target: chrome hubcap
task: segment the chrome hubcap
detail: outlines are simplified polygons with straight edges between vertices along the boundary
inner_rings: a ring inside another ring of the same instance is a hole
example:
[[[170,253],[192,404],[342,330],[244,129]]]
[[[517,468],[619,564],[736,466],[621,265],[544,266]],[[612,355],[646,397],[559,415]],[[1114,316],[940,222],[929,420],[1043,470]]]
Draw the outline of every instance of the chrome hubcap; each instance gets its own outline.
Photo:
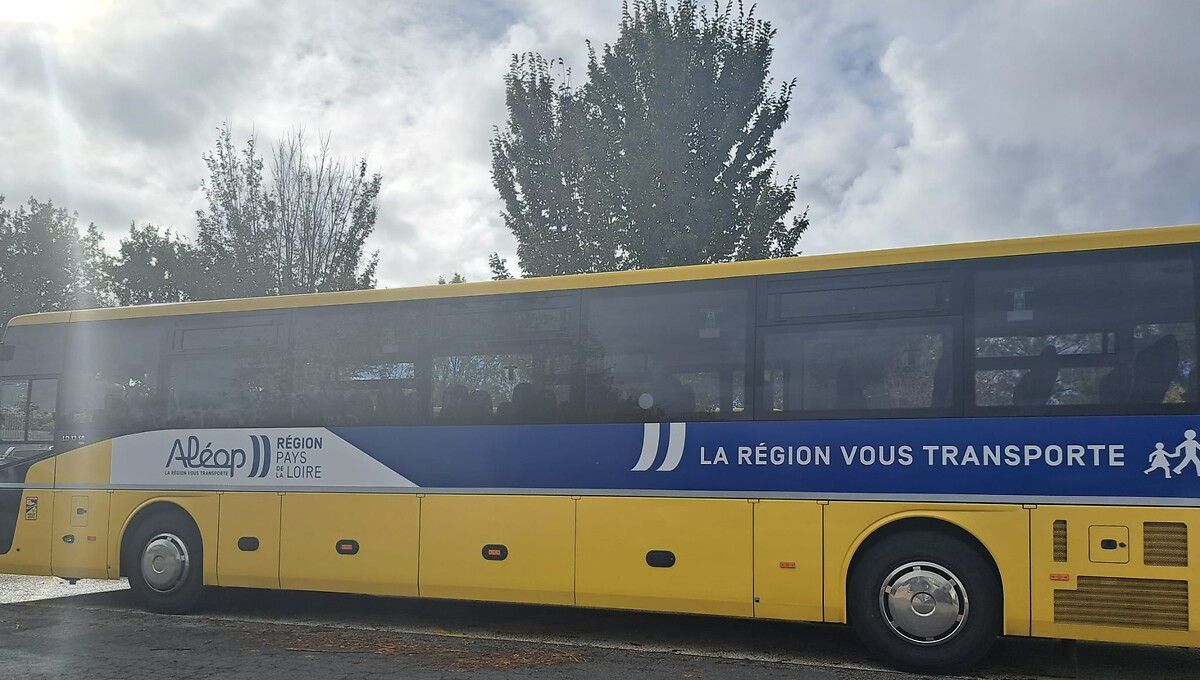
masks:
[[[909,641],[919,644],[937,644],[949,640],[960,631],[967,618],[970,603],[963,584],[949,569],[931,562],[911,562],[897,568],[884,580],[879,595],[879,606],[884,619],[893,632]]]
[[[183,541],[173,534],[165,533],[156,536],[147,543],[141,559],[141,570],[144,581],[154,590],[160,592],[170,592],[180,585],[187,575],[189,562],[188,552]]]

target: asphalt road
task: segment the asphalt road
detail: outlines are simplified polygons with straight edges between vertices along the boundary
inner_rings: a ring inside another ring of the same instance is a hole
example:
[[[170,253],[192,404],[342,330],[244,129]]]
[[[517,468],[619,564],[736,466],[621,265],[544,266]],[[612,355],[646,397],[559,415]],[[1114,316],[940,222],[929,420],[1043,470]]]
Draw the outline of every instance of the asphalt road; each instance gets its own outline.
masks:
[[[199,614],[175,617],[149,614],[136,609],[127,591],[91,592],[113,584],[95,581],[71,587],[50,580],[0,576],[0,623],[0,679],[77,677],[98,680],[150,677],[287,679],[516,677],[525,678],[786,678],[804,680],[899,680],[919,677],[889,670],[867,659],[850,630],[842,627],[559,608],[240,590],[214,591]],[[975,676],[996,680],[1040,677],[1098,679],[1142,677],[1167,680],[1200,678],[1200,652],[1193,650],[1005,639]]]

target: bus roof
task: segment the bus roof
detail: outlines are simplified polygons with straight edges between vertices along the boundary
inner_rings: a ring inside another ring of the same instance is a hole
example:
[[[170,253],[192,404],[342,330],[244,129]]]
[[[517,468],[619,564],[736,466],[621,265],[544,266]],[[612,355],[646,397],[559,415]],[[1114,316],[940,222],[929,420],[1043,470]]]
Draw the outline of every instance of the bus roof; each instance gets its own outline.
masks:
[[[643,284],[707,280],[762,275],[826,271],[878,266],[926,263],[1048,253],[1071,252],[1182,244],[1200,242],[1200,225],[1173,226],[910,247],[760,260],[625,271],[399,288],[289,295],[52,312],[19,316],[10,320],[9,327],[68,322],[174,316],[223,312],[261,311],[334,305],[533,292],[544,292]]]

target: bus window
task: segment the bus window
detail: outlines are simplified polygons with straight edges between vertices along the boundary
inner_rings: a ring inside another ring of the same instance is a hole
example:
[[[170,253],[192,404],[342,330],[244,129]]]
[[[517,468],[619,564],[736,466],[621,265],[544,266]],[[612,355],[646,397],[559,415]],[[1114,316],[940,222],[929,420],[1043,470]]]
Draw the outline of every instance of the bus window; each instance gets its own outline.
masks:
[[[1016,407],[1039,410],[1076,406],[1150,405],[1194,402],[1196,353],[1192,263],[1188,257],[1131,257],[1103,253],[1044,256],[1020,265],[1002,266],[975,274],[975,405],[983,407]]]
[[[284,394],[284,352],[280,316],[270,317],[215,314],[180,321],[187,326],[176,329],[167,375],[167,394],[168,422],[172,428],[206,428],[276,426],[286,423],[288,404]]]
[[[746,418],[747,325],[749,310],[749,290],[744,282],[736,281],[713,284],[683,284],[586,291],[586,393],[588,418],[597,421],[635,422],[671,420],[726,420]]]
[[[156,429],[163,426],[163,401],[160,387],[164,321],[156,319],[108,321],[71,324],[61,424],[67,431],[99,437],[108,437]]]
[[[953,330],[949,321],[905,321],[812,325],[767,331],[763,341],[764,401],[761,408],[765,415],[829,415],[870,412],[875,418],[889,411],[948,410],[953,406]]]
[[[43,325],[7,327],[3,335],[3,345],[12,352],[11,358],[7,358],[0,352],[0,377],[11,376],[56,375],[61,374],[66,334],[66,324],[47,324]]]
[[[428,408],[420,377],[428,372],[419,360],[424,340],[425,316],[415,303],[383,303],[302,309],[294,311],[292,336],[293,372],[292,422],[297,425],[319,426],[334,425],[385,425],[422,423],[426,419]]]
[[[445,424],[522,423],[546,423],[570,421],[575,417],[573,390],[578,349],[578,297],[573,294],[552,294],[450,301],[439,307],[434,343],[431,392],[434,422]]]
[[[28,411],[28,424],[26,440],[32,442],[51,442],[54,438],[54,428],[58,387],[58,379],[35,379],[31,381]]]
[[[28,398],[29,380],[5,380],[0,382],[0,442],[25,441],[26,428],[28,417]]]

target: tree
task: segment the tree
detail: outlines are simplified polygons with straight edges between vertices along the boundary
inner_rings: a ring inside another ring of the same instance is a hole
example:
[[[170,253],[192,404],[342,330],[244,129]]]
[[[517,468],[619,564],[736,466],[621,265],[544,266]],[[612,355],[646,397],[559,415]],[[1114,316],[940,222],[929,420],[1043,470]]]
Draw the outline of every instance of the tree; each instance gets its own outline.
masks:
[[[230,126],[227,122],[219,128],[215,148],[203,156],[210,177],[201,185],[207,202],[207,209],[197,211],[198,232],[197,243],[201,265],[192,292],[197,299],[244,297],[271,295],[278,292],[273,249],[277,243],[273,221],[275,207],[263,178],[263,160],[257,149],[257,138],[252,135],[240,152],[233,144]]]
[[[507,124],[492,139],[493,181],[504,203],[503,220],[517,238],[519,268],[531,276],[791,256],[808,223],[806,211],[794,217],[796,178],[779,179],[775,173],[773,138],[786,119],[794,85],[790,81],[772,92],[769,73],[775,29],[749,11],[715,8],[712,17],[693,0],[682,0],[675,6],[656,0],[639,0],[623,10],[618,40],[598,52],[589,46],[588,81],[576,89],[570,85],[568,72],[556,79],[552,62],[533,54],[515,56],[506,77]]]
[[[94,224],[90,224],[82,237],[78,231],[76,214],[55,206],[51,201],[42,202],[32,198],[15,209],[4,209],[4,198],[0,196],[0,328],[12,317],[20,314],[97,306],[105,257],[101,247],[102,236]]]
[[[382,175],[369,174],[365,158],[354,165],[330,154],[329,136],[322,138],[315,154],[307,155],[303,130],[297,130],[274,146],[272,180],[277,262],[280,294],[374,288],[378,251],[364,259],[365,242],[374,230],[377,212],[375,203],[381,187]]]
[[[374,287],[379,254],[364,254],[365,241],[373,232],[377,215],[376,201],[382,182],[380,173],[369,174],[365,159],[354,164],[334,158],[329,151],[329,137],[323,139],[316,154],[307,153],[303,131],[296,131],[272,145],[270,179],[263,178],[265,163],[253,134],[241,150],[235,149],[229,124],[220,126],[215,148],[204,156],[210,178],[202,185],[208,207],[197,212],[199,276],[193,295],[196,299],[256,296],[369,288]]]
[[[195,298],[202,268],[200,254],[192,244],[168,229],[161,231],[155,226],[147,224],[140,228],[131,223],[129,234],[121,240],[118,254],[108,261],[106,281],[110,297],[119,305],[132,305],[188,301]]]
[[[489,257],[489,268],[492,274],[492,280],[508,280],[514,278],[508,267],[506,259],[500,257],[498,253],[492,253]]]
[[[463,275],[458,272],[454,272],[451,278],[447,279],[444,275],[438,277],[437,282],[438,285],[442,285],[464,283],[468,281]]]

